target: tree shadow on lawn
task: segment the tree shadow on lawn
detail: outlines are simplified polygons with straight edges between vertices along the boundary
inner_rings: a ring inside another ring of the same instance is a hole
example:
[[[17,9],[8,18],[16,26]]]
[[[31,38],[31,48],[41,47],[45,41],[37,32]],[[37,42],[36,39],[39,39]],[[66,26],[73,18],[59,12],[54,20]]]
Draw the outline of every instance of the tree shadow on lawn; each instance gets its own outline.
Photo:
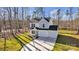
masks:
[[[60,43],[65,45],[76,46],[74,47],[79,47],[79,39],[77,39],[73,37],[62,35],[58,35],[58,37],[56,43]]]

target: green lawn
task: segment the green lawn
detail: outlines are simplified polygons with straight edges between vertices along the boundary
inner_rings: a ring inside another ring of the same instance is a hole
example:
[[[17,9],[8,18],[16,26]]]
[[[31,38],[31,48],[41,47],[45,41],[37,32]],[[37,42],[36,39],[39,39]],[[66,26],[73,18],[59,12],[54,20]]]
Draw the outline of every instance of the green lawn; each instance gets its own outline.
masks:
[[[79,48],[77,47],[75,47],[68,45],[57,43],[56,44],[53,51],[79,51]]]
[[[6,40],[6,51],[15,51],[21,48],[20,44],[16,41],[16,39],[12,37],[12,38]],[[0,51],[3,51],[4,49],[4,39],[0,39]]]
[[[17,41],[17,39],[12,36],[11,38],[6,40],[6,51],[19,51],[22,47],[20,43],[20,42]],[[22,33],[24,34],[19,34],[15,36],[18,38],[19,41],[20,41],[24,44],[30,43],[29,42],[33,39],[31,38],[27,35],[29,33]],[[4,49],[4,39],[0,39],[0,51],[3,51]]]
[[[68,31],[62,30],[58,32],[60,33],[59,34],[55,45],[53,50],[56,51],[66,51],[70,50],[79,51],[79,35],[76,35],[76,31]]]

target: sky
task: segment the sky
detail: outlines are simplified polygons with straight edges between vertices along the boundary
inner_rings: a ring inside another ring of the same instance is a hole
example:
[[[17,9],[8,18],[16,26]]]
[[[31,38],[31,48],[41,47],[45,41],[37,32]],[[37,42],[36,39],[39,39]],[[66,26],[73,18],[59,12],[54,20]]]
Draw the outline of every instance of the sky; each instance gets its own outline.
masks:
[[[51,11],[58,9],[62,9],[60,10],[65,13],[65,11],[69,8],[67,7],[44,7],[45,15],[45,16],[49,16]],[[73,7],[73,8],[72,12],[75,13],[77,9],[77,7]],[[33,12],[34,10],[33,6],[32,8],[31,6],[30,11]]]
[[[69,16],[68,17],[66,17],[66,11],[69,7],[43,7],[44,9],[45,16],[49,16],[52,17],[52,15],[51,14],[56,13],[57,9],[60,9],[60,11],[62,12],[61,16],[63,16],[65,20],[65,18],[69,18]],[[25,12],[28,12],[29,14],[32,15],[34,10],[35,10],[35,7],[28,7],[28,11],[25,9]],[[77,8],[79,8],[79,7],[72,7],[72,12],[74,17],[75,18],[77,16],[75,14],[77,12]],[[18,11],[19,14],[18,14],[18,17],[19,19],[22,19],[22,8],[20,6]],[[24,14],[25,16],[24,18],[26,17],[26,14]],[[26,7],[25,7],[26,8]],[[54,16],[53,16],[54,17]]]
[[[65,12],[66,14],[66,10],[70,7],[42,7],[44,8],[45,16],[50,16],[51,18],[51,13],[53,13],[58,9],[60,9],[62,13],[62,16],[65,18],[70,18],[68,17],[70,16],[66,17]],[[32,15],[34,10],[35,10],[35,7],[29,7],[28,11],[29,9],[29,14]],[[72,8],[72,12],[74,15],[77,11],[77,7],[72,7],[73,9]],[[20,7],[19,9],[21,14],[21,12],[22,12]],[[21,17],[21,16],[22,15],[18,16]]]

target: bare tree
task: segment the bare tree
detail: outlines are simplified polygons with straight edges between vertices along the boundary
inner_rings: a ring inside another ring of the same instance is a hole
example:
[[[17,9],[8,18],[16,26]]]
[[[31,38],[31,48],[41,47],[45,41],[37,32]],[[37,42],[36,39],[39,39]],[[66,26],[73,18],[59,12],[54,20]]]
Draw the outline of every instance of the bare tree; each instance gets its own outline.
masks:
[[[68,20],[66,16],[66,28],[66,29],[70,28],[68,26]],[[66,11],[66,15],[67,17],[69,15],[68,8]]]
[[[77,34],[79,34],[79,8],[77,8],[77,18],[75,19],[76,21],[77,26],[76,24],[77,30]]]
[[[2,37],[2,13],[1,12],[2,12],[0,7],[0,37],[1,39]]]
[[[8,13],[8,17],[9,23],[10,35],[9,36],[13,33],[13,29],[12,22],[12,12],[11,7],[7,7],[6,9]]]
[[[30,8],[26,7],[25,10],[25,20],[26,18],[25,26],[25,28],[26,26],[25,31],[29,31],[30,27],[30,18],[31,20],[30,12]]]
[[[70,26],[70,30],[74,29],[73,28],[73,24],[72,13],[72,7],[69,7],[69,14],[70,18],[69,16]]]
[[[14,14],[15,26],[15,30],[16,28],[15,32],[17,33],[19,30],[19,25],[18,14],[18,7],[14,7]]]
[[[36,7],[35,10],[35,15],[36,17],[34,18],[44,18],[45,16],[44,8],[42,7]]]
[[[58,25],[60,28],[60,11],[62,10],[58,9],[56,15],[57,15]]]
[[[25,29],[25,26],[24,21],[25,23],[24,16],[24,8],[22,6],[22,29],[24,33]]]
[[[4,32],[4,36],[3,34],[4,40],[4,52],[6,49],[6,26],[5,15],[5,10],[3,14],[3,18],[4,30],[3,28]]]

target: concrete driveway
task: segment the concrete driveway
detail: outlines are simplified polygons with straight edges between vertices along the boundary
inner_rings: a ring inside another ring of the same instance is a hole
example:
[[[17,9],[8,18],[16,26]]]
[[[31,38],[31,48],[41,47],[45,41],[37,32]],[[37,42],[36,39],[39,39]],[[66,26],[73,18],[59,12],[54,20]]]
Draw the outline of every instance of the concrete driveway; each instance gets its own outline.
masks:
[[[34,40],[28,44],[27,44],[20,50],[23,51],[51,51],[54,47],[56,40],[56,38],[44,37],[39,37],[39,38]]]

